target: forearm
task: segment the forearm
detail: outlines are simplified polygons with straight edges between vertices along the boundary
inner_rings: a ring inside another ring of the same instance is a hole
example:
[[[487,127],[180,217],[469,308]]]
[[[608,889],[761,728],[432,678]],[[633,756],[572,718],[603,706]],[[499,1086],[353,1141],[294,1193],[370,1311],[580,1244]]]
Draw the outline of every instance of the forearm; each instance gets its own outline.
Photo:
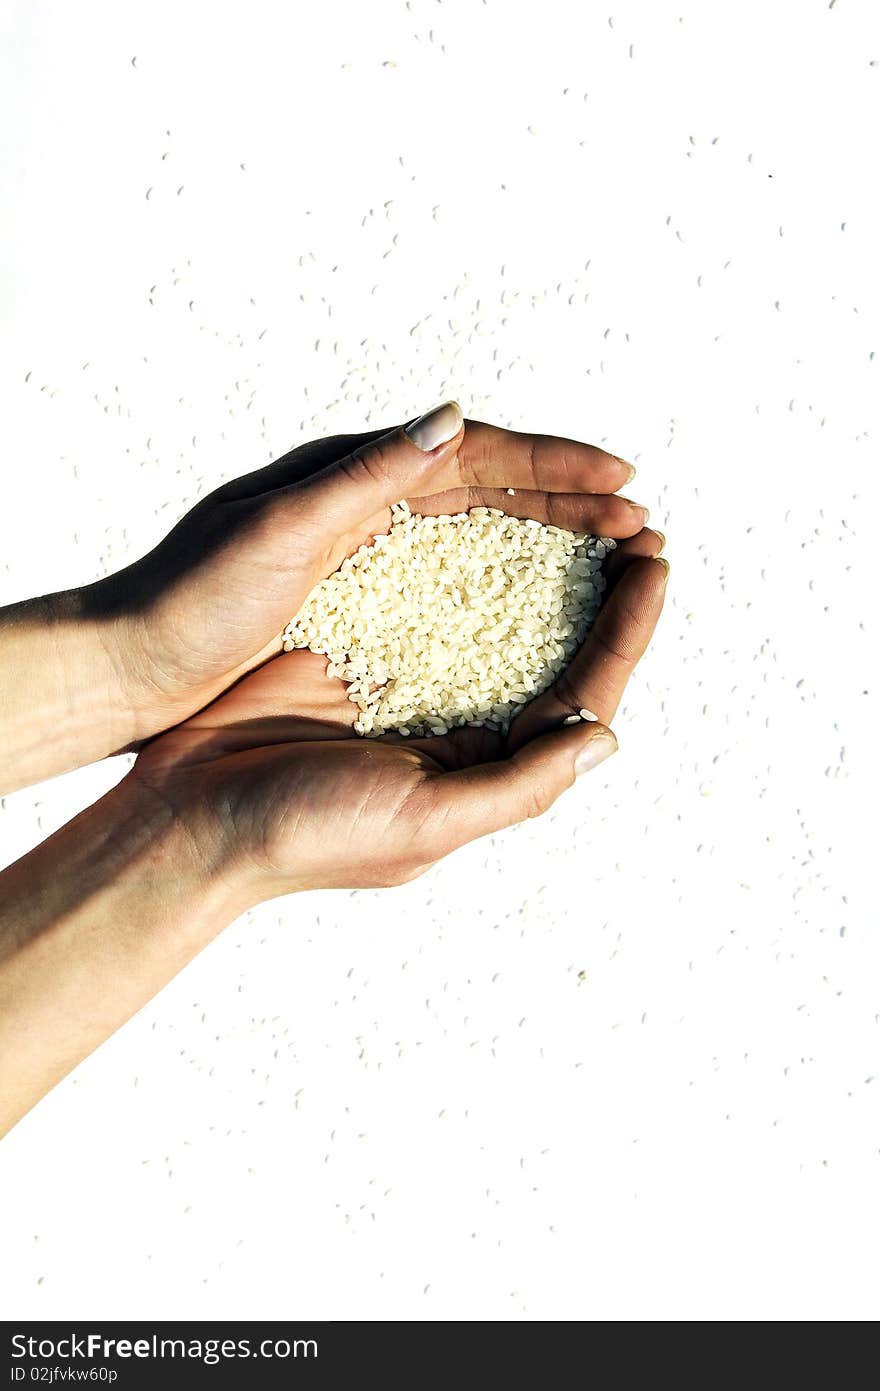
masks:
[[[220,845],[186,827],[164,802],[126,780],[38,848],[0,874],[0,1134],[4,1133],[67,1073],[138,1010],[247,905],[237,893]]]
[[[22,602],[0,610],[0,793],[5,793],[120,751],[143,735],[128,690],[120,620],[86,615],[79,590]]]

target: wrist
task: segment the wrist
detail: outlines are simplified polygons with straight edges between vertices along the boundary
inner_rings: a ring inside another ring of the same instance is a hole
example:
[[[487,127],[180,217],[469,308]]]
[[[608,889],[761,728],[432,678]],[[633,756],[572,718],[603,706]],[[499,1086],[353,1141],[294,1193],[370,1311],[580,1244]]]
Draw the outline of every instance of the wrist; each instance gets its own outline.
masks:
[[[67,591],[18,603],[0,611],[0,764],[5,780],[0,792],[12,790],[120,751],[136,738],[137,724],[123,677],[122,650],[111,621],[87,613],[80,591]]]
[[[162,900],[172,906],[169,920],[175,937],[181,934],[196,951],[232,920],[259,900],[253,893],[246,858],[205,799],[199,795],[198,778],[194,772],[181,796],[140,778],[136,765],[109,795],[104,814],[121,828],[121,838],[134,874],[153,884]]]
[[[137,751],[145,741],[178,725],[222,695],[238,679],[281,650],[280,636],[268,638],[263,647],[241,660],[241,653],[230,654],[227,666],[215,640],[191,640],[190,631],[195,624],[203,635],[206,617],[193,612],[192,602],[175,598],[173,592],[150,595],[143,576],[144,561],[109,576],[66,598],[100,650],[101,661],[111,676],[117,707],[124,712],[127,738],[117,751]]]
[[[138,747],[141,742],[177,721],[172,713],[163,719],[158,712],[160,696],[148,663],[141,616],[126,599],[119,581],[127,572],[123,571],[69,593],[50,596],[47,601],[57,622],[67,622],[77,631],[83,648],[89,650],[103,677],[103,686],[114,727],[123,735],[117,751],[127,751]]]
[[[202,903],[208,915],[223,925],[262,900],[250,858],[222,796],[210,784],[211,768],[188,767],[181,776],[164,775],[156,769],[143,772],[141,758],[114,790],[118,805],[111,811],[130,825],[144,824],[154,859],[186,898]]]
[[[79,937],[86,924],[90,933],[100,934],[99,924],[106,924],[113,949],[123,956],[160,958],[179,969],[241,911],[233,882],[221,873],[208,845],[160,798],[126,779],[27,855],[3,871],[0,916],[0,963],[48,937]]]

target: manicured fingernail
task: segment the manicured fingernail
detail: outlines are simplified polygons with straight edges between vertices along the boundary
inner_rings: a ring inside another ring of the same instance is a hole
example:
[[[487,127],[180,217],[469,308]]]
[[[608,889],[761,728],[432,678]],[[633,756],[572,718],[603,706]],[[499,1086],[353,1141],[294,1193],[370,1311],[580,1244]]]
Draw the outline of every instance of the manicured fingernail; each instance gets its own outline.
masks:
[[[593,736],[577,755],[575,762],[575,772],[578,777],[594,768],[617,751],[618,745],[615,736],[610,732]]]
[[[454,400],[439,405],[410,423],[405,428],[405,432],[415,445],[424,452],[429,452],[452,439],[460,430],[463,419],[461,408]]]

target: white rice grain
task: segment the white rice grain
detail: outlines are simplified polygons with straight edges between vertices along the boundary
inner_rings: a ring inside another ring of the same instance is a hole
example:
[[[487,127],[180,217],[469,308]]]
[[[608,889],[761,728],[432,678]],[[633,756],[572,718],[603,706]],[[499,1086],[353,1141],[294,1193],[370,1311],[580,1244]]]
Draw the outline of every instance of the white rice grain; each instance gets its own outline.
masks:
[[[595,619],[605,586],[601,560],[617,545],[612,538],[600,538],[509,516],[496,508],[479,508],[452,516],[420,516],[403,501],[391,507],[391,528],[345,560],[339,570],[316,586],[282,635],[283,651],[306,648],[328,657],[327,676],[346,682],[348,698],[356,708],[355,733],[371,738],[391,730],[413,736],[440,735],[466,724],[505,731],[530,700],[548,687],[577,649]],[[598,718],[585,708],[564,722]]]

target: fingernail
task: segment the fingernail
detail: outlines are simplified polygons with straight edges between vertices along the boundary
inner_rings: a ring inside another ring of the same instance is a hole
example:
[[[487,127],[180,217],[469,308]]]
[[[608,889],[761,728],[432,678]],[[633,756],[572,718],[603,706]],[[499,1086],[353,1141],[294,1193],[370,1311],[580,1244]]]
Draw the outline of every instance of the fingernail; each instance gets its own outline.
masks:
[[[614,753],[619,746],[612,732],[594,735],[578,754],[575,760],[575,775],[579,776],[594,768]]]
[[[456,401],[449,401],[438,406],[414,420],[405,427],[405,433],[420,450],[429,452],[452,439],[460,430],[463,419],[461,408]]]
[[[618,456],[612,456],[621,466],[627,469],[628,473],[627,478],[627,482],[630,482],[636,475],[637,471],[635,466],[628,461]]]
[[[653,529],[660,539],[661,545],[661,550],[665,547],[666,541],[666,537],[664,533],[657,528],[655,526]]]
[[[667,580],[670,572],[670,565],[668,560],[665,557],[659,556],[655,560],[665,569]]]

